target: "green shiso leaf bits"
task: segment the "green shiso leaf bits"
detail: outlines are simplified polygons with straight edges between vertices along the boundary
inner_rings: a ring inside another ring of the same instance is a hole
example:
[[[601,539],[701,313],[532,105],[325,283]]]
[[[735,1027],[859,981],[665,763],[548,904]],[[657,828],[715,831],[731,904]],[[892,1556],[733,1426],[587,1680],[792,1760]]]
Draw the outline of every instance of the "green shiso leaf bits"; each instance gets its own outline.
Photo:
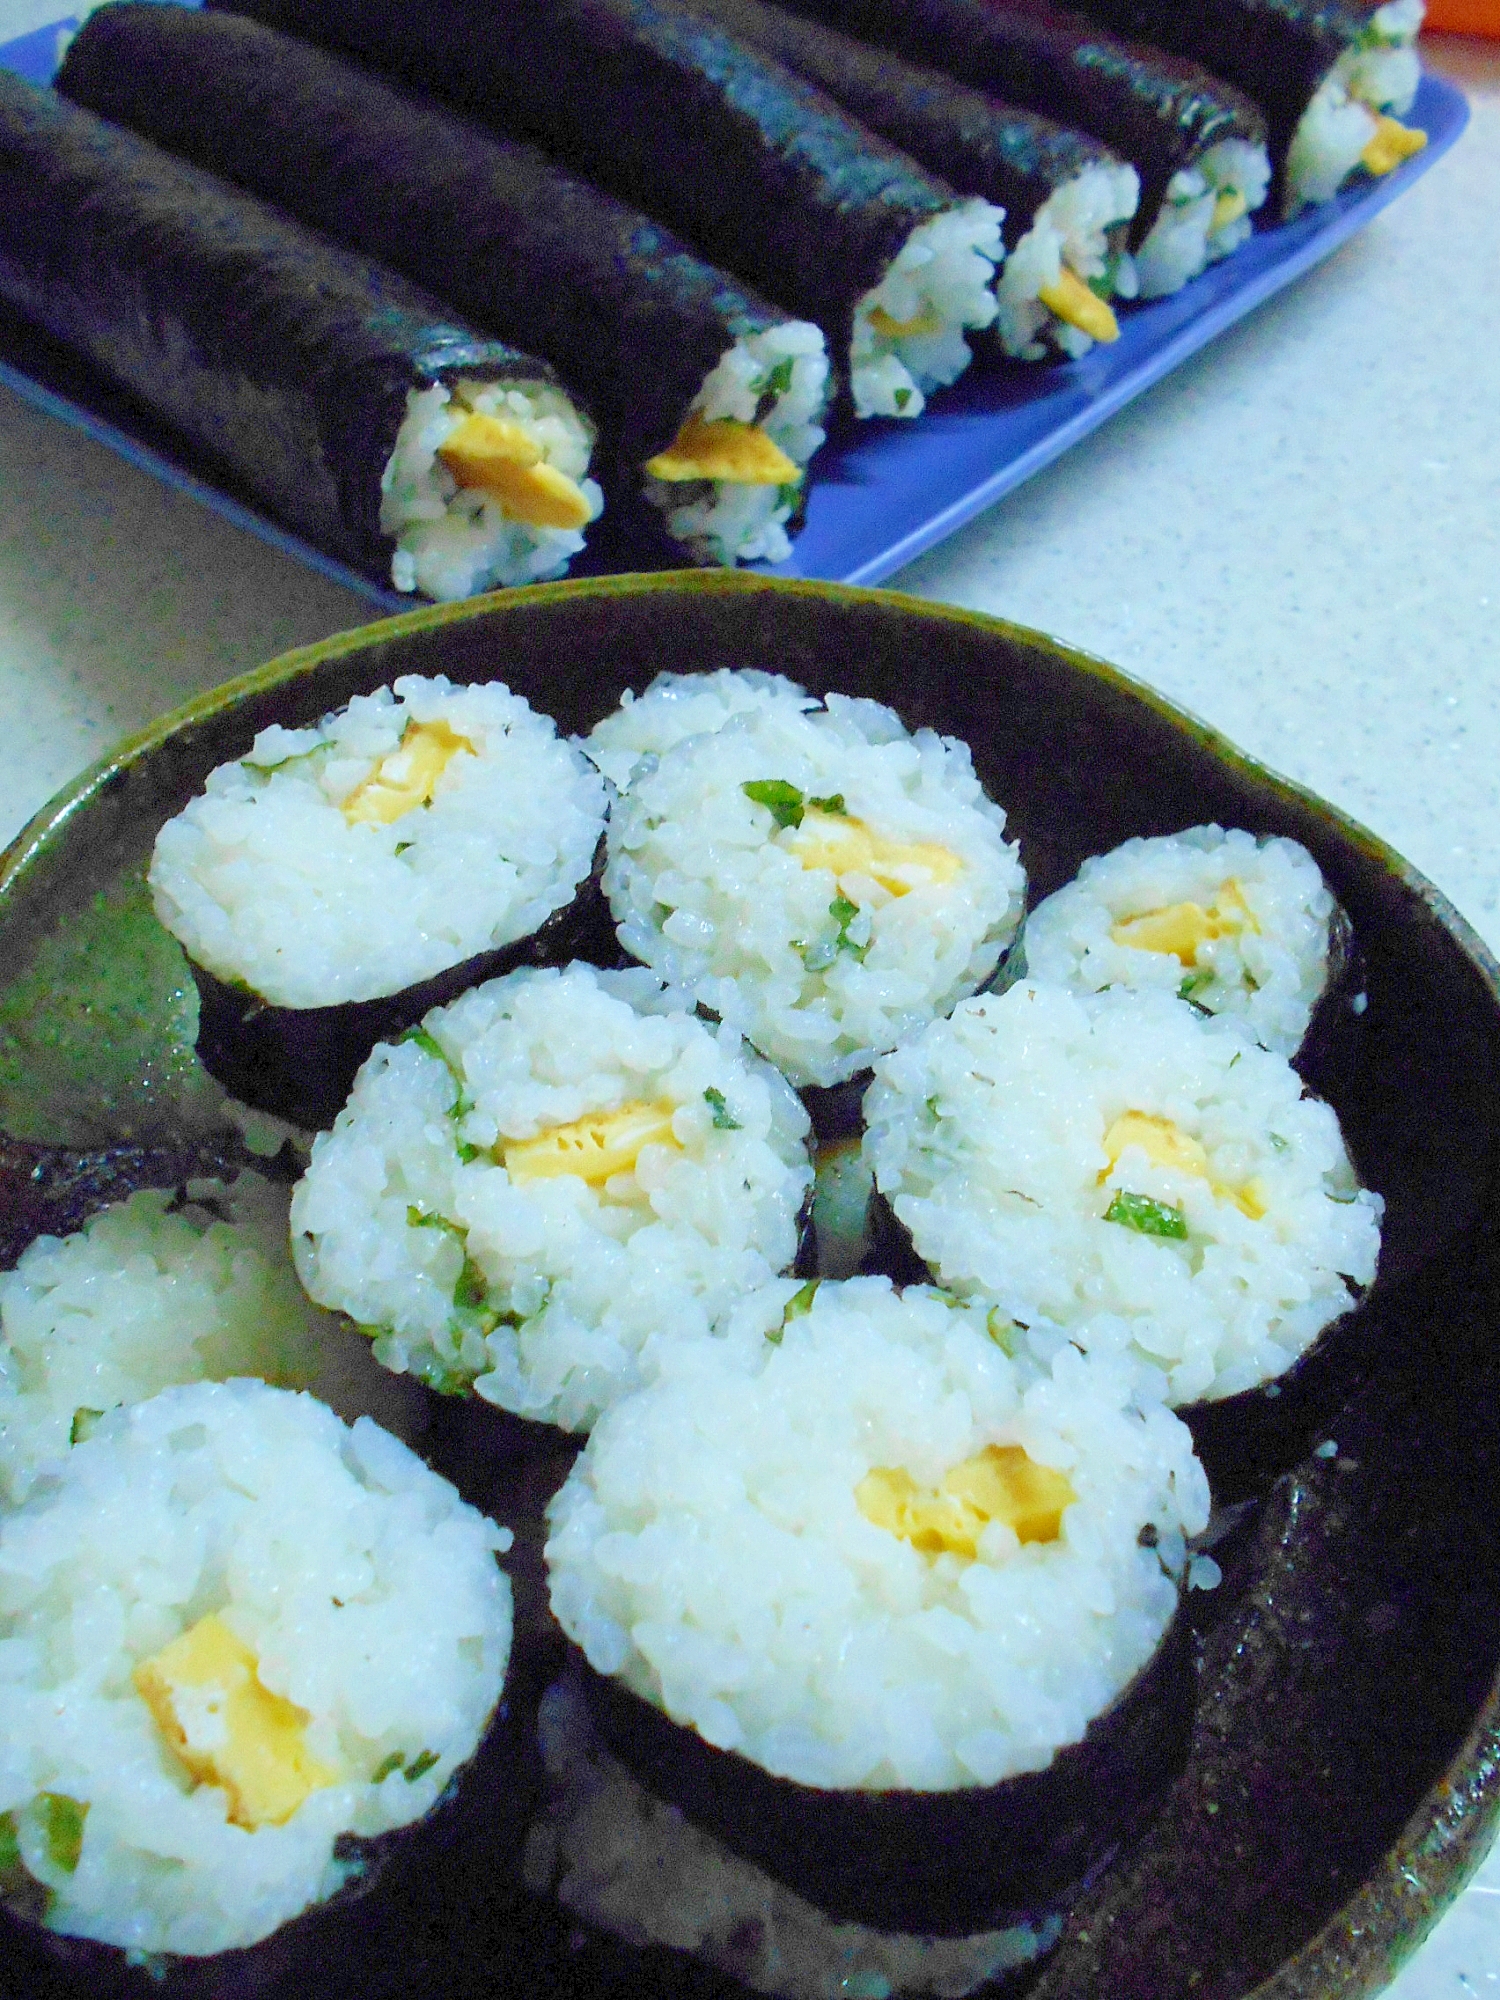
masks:
[[[713,1115],[712,1122],[715,1129],[722,1130],[742,1130],[741,1122],[735,1118],[729,1110],[723,1093],[715,1087],[707,1087],[703,1093],[703,1097],[710,1107]]]
[[[1138,1194],[1118,1189],[1105,1213],[1104,1219],[1133,1229],[1142,1234],[1178,1241],[1186,1241],[1189,1234],[1186,1219],[1181,1208]]]
[[[805,809],[805,798],[800,789],[779,778],[744,782],[741,788],[746,798],[769,809],[779,829],[800,827]]]

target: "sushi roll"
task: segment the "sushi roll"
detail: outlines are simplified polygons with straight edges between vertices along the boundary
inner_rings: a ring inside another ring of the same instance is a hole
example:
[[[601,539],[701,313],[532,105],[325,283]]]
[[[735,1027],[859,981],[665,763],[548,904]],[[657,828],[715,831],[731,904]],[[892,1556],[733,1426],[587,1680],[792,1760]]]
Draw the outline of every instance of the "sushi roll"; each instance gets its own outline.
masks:
[[[450,1486],[366,1417],[350,1429],[308,1396],[239,1381],[172,1388],[112,1415],[22,1507],[0,1520],[0,1824],[12,1894],[52,1929],[146,1954],[207,1955],[251,1944],[335,1892],[361,1868],[356,1844],[422,1819],[475,1750],[502,1691],[511,1640],[510,1588],[494,1559],[510,1535],[463,1504]]]
[[[769,57],[670,0],[437,0],[418,16],[398,0],[239,0],[233,8],[342,51],[462,107],[508,137],[529,140],[680,233],[702,253],[827,333],[857,416],[917,417],[930,390],[956,380],[972,358],[967,334],[995,321],[994,265],[1002,253],[999,213],[989,202],[960,196]]]
[[[782,689],[640,764],[612,816],[604,885],[624,948],[744,1035],[799,1086],[845,1080],[988,979],[1019,920],[1025,883],[1015,847],[1003,839],[1005,814],[982,792],[966,745],[924,729],[910,735],[892,710],[831,693],[824,708],[807,710],[799,691]],[[652,692],[629,713],[640,731],[649,728]],[[658,704],[669,717],[677,712],[671,696]]]
[[[806,1114],[780,1076],[740,1048],[732,1031],[710,1029],[648,973],[574,966],[513,972],[430,1014],[413,1038],[375,1051],[331,1133],[320,1136],[290,1211],[297,1271],[312,1297],[349,1315],[374,1337],[377,1358],[451,1393],[469,1390],[517,1415],[580,1430],[652,1370],[658,1349],[722,1326],[742,1295],[789,1267],[797,1251],[799,1213],[812,1176],[805,1150]]]
[[[540,352],[584,394],[600,425],[599,467],[615,505],[648,502],[668,534],[694,559],[726,563],[785,559],[806,490],[806,466],[819,445],[831,384],[824,336],[811,322],[794,320],[711,266],[659,224],[566,171],[531,146],[502,139],[323,51],[234,14],[123,3],[93,12],[71,45],[56,84],[67,95],[399,271],[494,333]]]
[[[326,550],[400,590],[445,597],[563,574],[603,501],[588,473],[594,426],[545,365],[460,323],[388,270],[311,235],[280,215],[71,104],[0,71],[0,297],[122,383],[283,519]]]
[[[1154,42],[1204,64],[1247,92],[1267,113],[1282,214],[1291,218],[1306,204],[1327,202],[1356,173],[1384,176],[1426,146],[1426,133],[1401,122],[1414,100],[1421,72],[1415,42],[1425,13],[1423,0],[1203,0],[1075,0],[1080,11],[1117,33]]]
[[[367,1342],[351,1326],[311,1305],[295,1279],[288,1244],[288,1191],[247,1170],[232,1184],[194,1181],[190,1198],[149,1187],[103,1209],[75,1234],[37,1238],[0,1282],[0,1500],[16,1505],[110,1410],[179,1383],[245,1376],[312,1391],[350,1420],[368,1413],[394,1433],[412,1437],[421,1427],[416,1392],[375,1365]]]
[[[817,85],[849,112],[964,193],[981,196],[1003,209],[1005,260],[996,289],[1000,310],[994,330],[1008,355],[1034,360],[1055,351],[1077,359],[1097,342],[1115,341],[1119,329],[1109,302],[1122,278],[1132,283],[1134,270],[1122,260],[1126,231],[1140,199],[1137,173],[1098,141],[964,87],[939,71],[915,66],[763,0],[691,0],[695,11],[710,17]]]
[[[1185,1538],[1207,1522],[1208,1490],[1185,1427],[1163,1407],[1133,1404],[1129,1373],[1065,1349],[1049,1372],[1014,1362],[992,1335],[984,1309],[872,1277],[795,1291],[785,1280],[748,1305],[740,1338],[678,1345],[655,1381],[605,1415],[551,1505],[546,1553],[554,1615],[603,1681],[592,1696],[606,1743],[718,1837],[840,1918],[940,1936],[998,1927],[1067,1891],[1173,1772],[1186,1749],[1185,1714],[1150,1677],[1177,1606]],[[1109,1733],[1141,1689],[1150,1688],[1151,1723]]]
[[[1145,1393],[1165,1393],[1173,1406],[1223,1398],[1275,1379],[1375,1280],[1383,1200],[1358,1184],[1331,1107],[1307,1095],[1288,1062],[1251,1042],[1230,1020],[1208,1021],[1167,993],[1117,991],[1085,996],[1027,981],[967,1003],[880,1062],[865,1101],[866,1149],[879,1187],[929,1266],[951,1290],[987,1303],[1032,1352],[1045,1356],[1071,1341],[1091,1352],[1132,1353],[1147,1372]]]
[[[1265,119],[1248,96],[1184,59],[1108,36],[1078,15],[1036,0],[788,0],[794,10],[949,74],[977,89],[1094,135],[1138,170],[1142,192],[1129,239],[1139,297],[1166,296],[1238,246],[1249,233],[1249,215],[1265,201],[1270,179]]]
[[[304,728],[263,728],[243,758],[214,769],[202,791],[158,833],[148,877],[157,915],[188,953],[202,996],[198,1052],[235,1095],[305,1126],[329,1123],[375,1041],[399,1034],[434,1003],[563,941],[587,902],[586,884],[604,823],[605,786],[580,752],[558,737],[553,723],[498,682],[460,687],[441,678],[407,676]]]
[[[1296,841],[1208,825],[1173,835],[1132,839],[1110,853],[1085,860],[1077,878],[1036,907],[1025,922],[1027,968],[1034,979],[1089,993],[1114,988],[1173,992],[1205,1013],[1229,1015],[1263,1046],[1290,1059],[1302,1043],[1316,1006],[1341,969],[1347,924],[1311,855]]]

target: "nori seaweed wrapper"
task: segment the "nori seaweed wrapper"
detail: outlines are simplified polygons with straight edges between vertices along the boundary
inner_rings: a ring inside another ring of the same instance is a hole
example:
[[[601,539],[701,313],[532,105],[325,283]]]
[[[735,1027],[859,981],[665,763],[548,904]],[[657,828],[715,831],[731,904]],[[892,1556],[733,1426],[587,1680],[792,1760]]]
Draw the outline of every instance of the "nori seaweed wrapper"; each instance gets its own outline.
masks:
[[[1061,1747],[1044,1770],[1023,1772],[992,1786],[933,1792],[822,1790],[776,1776],[735,1752],[717,1749],[620,1683],[581,1666],[589,1707],[600,1739],[643,1784],[712,1835],[830,1915],[887,1930],[955,1937],[1034,1918],[1066,1899],[1127,1839],[1136,1833],[1187,1762],[1196,1694],[1191,1629],[1180,1609],[1151,1660],[1078,1742]]]
[[[1079,16],[1044,4],[1009,5],[1009,0],[788,0],[794,10],[896,52],[908,60],[937,67],[974,87],[1095,135],[1138,169],[1143,191],[1131,235],[1132,248],[1144,241],[1156,218],[1173,174],[1194,164],[1212,145],[1235,137],[1263,144],[1266,120],[1246,95],[1179,57],[1110,37]]]
[[[506,136],[532,140],[606,188],[682,232],[702,253],[761,288],[780,305],[821,325],[840,354],[848,350],[854,306],[876,284],[918,225],[956,206],[953,191],[786,68],[672,0],[434,0],[419,11],[396,0],[238,0],[232,8],[366,61],[471,112]]]
[[[234,474],[280,517],[329,551],[389,582],[391,541],[380,529],[381,479],[412,389],[457,376],[552,384],[550,368],[456,321],[393,272],[334,246],[140,139],[6,73],[0,73],[0,296],[119,380]]]
[[[1031,227],[1036,213],[1051,195],[1094,165],[1117,165],[1117,157],[1102,141],[970,87],[942,71],[908,62],[830,27],[761,0],[692,0],[693,7],[817,85],[849,112],[966,195],[979,196],[1004,208],[1003,240],[1009,251]]]
[[[56,84],[64,93],[401,272],[491,331],[543,353],[584,396],[600,423],[602,453],[633,488],[643,462],[672,442],[705,378],[735,341],[786,322],[786,315],[708,263],[664,227],[562,169],[531,145],[506,141],[327,53],[245,17],[127,1],[94,12],[72,43]]]

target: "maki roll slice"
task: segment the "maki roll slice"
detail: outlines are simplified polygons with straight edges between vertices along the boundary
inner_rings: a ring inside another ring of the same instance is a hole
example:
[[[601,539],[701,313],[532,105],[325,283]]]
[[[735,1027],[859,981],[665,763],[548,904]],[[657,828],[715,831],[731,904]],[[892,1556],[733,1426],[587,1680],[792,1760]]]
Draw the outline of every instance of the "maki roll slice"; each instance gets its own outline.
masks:
[[[975,88],[1094,135],[1138,170],[1142,192],[1130,236],[1138,294],[1145,299],[1169,294],[1247,238],[1250,214],[1264,202],[1270,180],[1265,118],[1248,96],[1184,59],[1139,44],[1119,42],[1077,14],[1034,0],[788,0],[794,9],[909,59],[941,69]]]
[[[267,727],[240,760],[217,767],[201,792],[159,831],[148,875],[157,915],[186,950],[200,993],[199,1055],[234,1094],[301,1127],[330,1123],[365,1056],[382,1036],[397,1036],[431,1006],[480,979],[576,942],[594,904],[590,872],[604,823],[605,787],[582,754],[557,736],[554,724],[497,682],[468,687],[409,675],[304,728]]]
[[[1192,1677],[1169,1635],[1177,1609],[1185,1539],[1207,1522],[1208,1488],[1185,1427],[1163,1407],[1133,1404],[1128,1372],[1065,1349],[1049,1371],[1013,1360],[992,1336],[984,1309],[870,1277],[797,1291],[785,1280],[748,1304],[738,1338],[678,1345],[655,1381],[605,1414],[551,1505],[546,1552],[553,1612],[600,1678],[591,1695],[603,1738],[646,1782],[732,1848],[836,1915],[891,1930],[947,1935],[979,1932],[1049,1910],[1130,1827],[1175,1774],[1186,1751]]]
[[[784,559],[805,492],[807,464],[821,442],[831,380],[820,329],[790,317],[706,262],[660,224],[564,170],[532,146],[504,139],[312,46],[233,14],[124,4],[98,9],[73,41],[56,83],[65,94],[399,271],[492,332],[541,353],[584,394],[600,425],[600,466],[614,509],[647,502],[670,537],[695,559],[726,563]]]
[[[956,380],[972,358],[966,334],[995,321],[994,264],[1002,254],[999,214],[989,202],[961,197],[773,59],[670,0],[439,0],[418,16],[395,0],[247,0],[240,10],[357,57],[460,106],[507,136],[531,141],[685,236],[700,251],[790,311],[824,327],[857,416],[917,417],[930,390]]]
[[[562,574],[603,502],[588,472],[594,427],[545,365],[458,322],[391,272],[310,234],[284,217],[52,94],[0,73],[0,297],[109,373],[229,471],[280,518],[325,549],[400,590],[445,597]]]
[[[511,1587],[494,1560],[511,1535],[465,1505],[450,1485],[366,1417],[350,1428],[308,1396],[241,1380],[175,1387],[112,1415],[21,1508],[0,1519],[0,1841],[7,1899],[53,1930],[148,1954],[207,1955],[255,1943],[360,1873],[359,1844],[424,1818],[475,1751],[502,1693],[511,1643]]]
[[[1263,1046],[1289,1059],[1297,1054],[1322,996],[1339,981],[1347,954],[1347,923],[1311,855],[1296,841],[1210,825],[1173,835],[1132,839],[1110,853],[1085,860],[1076,879],[1029,912],[1025,928],[1026,965],[1033,979],[1090,993],[1112,988],[1172,992],[1205,1013],[1230,1016]]]
[[[865,1101],[866,1149],[880,1189],[931,1270],[956,1293],[990,1305],[1010,1337],[1044,1359],[1067,1345],[1135,1357],[1147,1390],[1178,1406],[1223,1399],[1281,1377],[1376,1277],[1383,1200],[1359,1185],[1331,1107],[1307,1094],[1288,1062],[1251,1042],[1230,1019],[1207,1020],[1168,993],[1115,991],[1086,996],[1030,982],[965,1002],[902,1049],[879,1061]]]
[[[1424,14],[1423,0],[1212,0],[1077,0],[1079,11],[1116,33],[1147,40],[1200,62],[1246,91],[1266,111],[1283,215],[1293,217],[1305,204],[1326,202],[1357,172],[1382,177],[1426,146],[1426,133],[1401,122],[1414,100],[1421,72],[1415,44]]]
[[[1025,882],[1015,846],[1004,840],[1005,813],[982,792],[966,744],[925,729],[909,733],[892,709],[832,693],[818,708],[791,682],[711,693],[693,719],[708,724],[636,765],[612,814],[604,886],[622,947],[749,1039],[799,1087],[843,1082],[989,979],[1020,919]],[[597,731],[622,753],[626,736],[648,741],[658,720],[669,738],[680,724],[675,681]]]
[[[414,1037],[376,1049],[332,1131],[319,1136],[290,1212],[296,1268],[312,1297],[356,1319],[387,1366],[455,1394],[467,1391],[525,1418],[579,1430],[652,1371],[660,1354],[683,1338],[720,1331],[743,1296],[790,1266],[797,1251],[799,1212],[810,1183],[804,1110],[782,1078],[643,970],[610,973],[579,964],[511,973],[430,1014]]]
[[[1137,174],[1099,141],[960,85],[939,71],[916,66],[764,0],[691,0],[695,9],[816,84],[845,109],[963,193],[982,196],[1004,210],[1005,263],[996,289],[1000,308],[995,330],[1007,353],[1030,360],[1056,350],[1077,358],[1098,341],[1113,342],[1119,330],[1109,303],[1127,269],[1120,257],[1141,193]]]

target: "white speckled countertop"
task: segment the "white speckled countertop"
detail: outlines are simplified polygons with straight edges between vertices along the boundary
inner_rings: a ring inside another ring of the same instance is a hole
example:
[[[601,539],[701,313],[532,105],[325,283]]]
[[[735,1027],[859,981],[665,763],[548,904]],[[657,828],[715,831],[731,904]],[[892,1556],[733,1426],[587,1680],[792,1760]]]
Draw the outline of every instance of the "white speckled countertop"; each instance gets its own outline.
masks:
[[[1500,242],[1492,207],[1500,181],[1500,44],[1443,37],[1423,42],[1428,61],[1469,91],[1473,124],[1454,151],[1332,259],[1210,347],[1029,484],[894,580],[899,586],[1039,626],[1115,662],[1205,718],[1264,761],[1311,786],[1385,836],[1441,887],[1493,948],[1500,949],[1500,655]],[[60,784],[158,712],[289,647],[367,620],[370,607],[0,391],[0,839],[8,839]],[[1390,1989],[1391,2000],[1500,2000],[1500,1850]],[[56,0],[0,0],[0,42],[56,17]]]

